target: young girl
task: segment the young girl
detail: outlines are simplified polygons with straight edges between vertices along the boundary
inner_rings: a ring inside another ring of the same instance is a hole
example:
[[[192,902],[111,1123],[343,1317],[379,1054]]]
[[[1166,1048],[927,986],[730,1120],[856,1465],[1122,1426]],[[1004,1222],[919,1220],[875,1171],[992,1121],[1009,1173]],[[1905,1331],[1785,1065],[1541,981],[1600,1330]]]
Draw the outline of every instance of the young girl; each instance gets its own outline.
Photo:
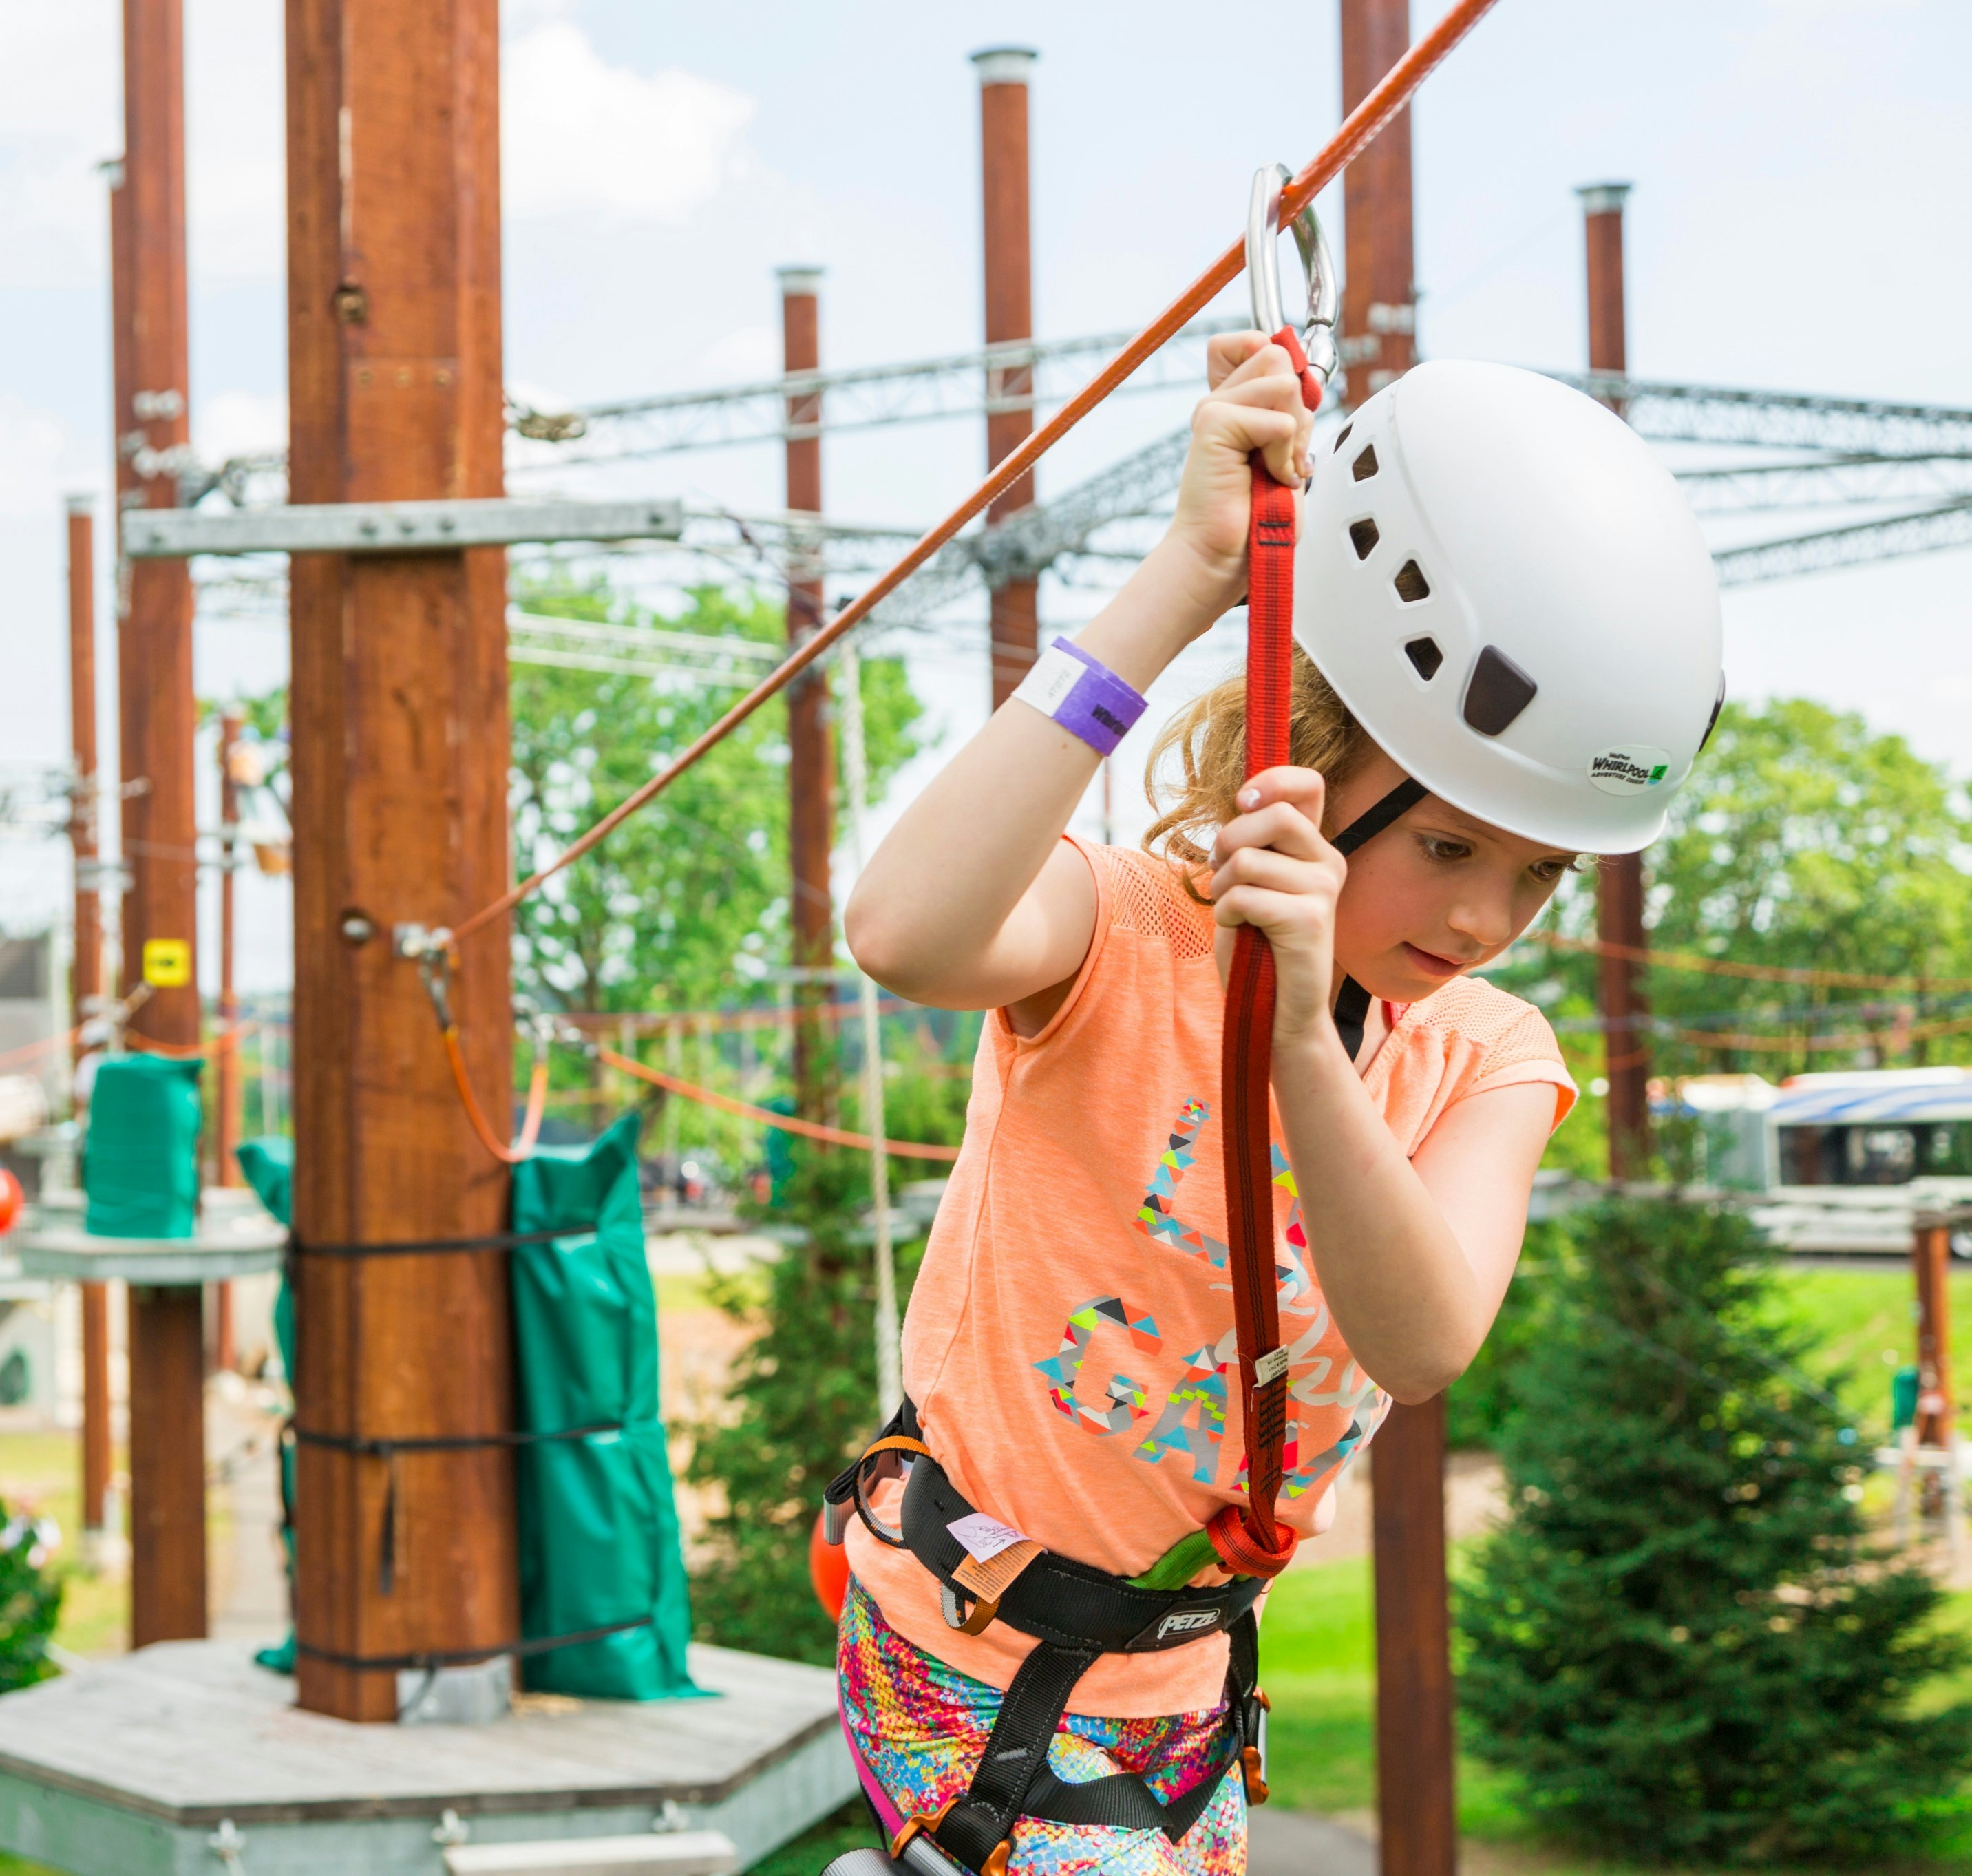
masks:
[[[1115,600],[973,739],[910,808],[863,875],[846,917],[850,948],[872,976],[919,1003],[987,1011],[966,1135],[904,1327],[906,1415],[880,1461],[916,1453],[908,1479],[866,1466],[839,1649],[844,1724],[886,1828],[973,1870],[1235,1872],[1244,1867],[1248,1779],[1229,1775],[1252,1739],[1251,1580],[1213,1567],[1157,1573],[1245,1489],[1246,1454],[1229,1276],[1219,1115],[1223,974],[1235,927],[1255,925],[1271,943],[1278,980],[1272,1059],[1277,1271],[1289,1398],[1278,1518],[1304,1537],[1327,1528],[1339,1475],[1393,1400],[1424,1402],[1460,1374],[1482,1343],[1513,1270],[1536,1166],[1575,1091],[1540,1013],[1472,976],[1529,926],[1579,855],[1645,845],[1717,714],[1719,630],[1709,557],[1673,483],[1624,425],[1578,394],[1503,367],[1426,364],[1368,400],[1318,459],[1287,355],[1254,333],[1216,340],[1171,528]],[[1307,485],[1297,551],[1291,764],[1243,779],[1243,684],[1221,684],[1165,729],[1151,766],[1178,773],[1141,852],[1084,844],[1064,831],[1133,698],[1245,593],[1251,453],[1281,482]],[[1378,806],[1395,816],[1345,862],[1336,842]],[[1166,1613],[1141,1634],[1116,1626],[1122,1606]]]

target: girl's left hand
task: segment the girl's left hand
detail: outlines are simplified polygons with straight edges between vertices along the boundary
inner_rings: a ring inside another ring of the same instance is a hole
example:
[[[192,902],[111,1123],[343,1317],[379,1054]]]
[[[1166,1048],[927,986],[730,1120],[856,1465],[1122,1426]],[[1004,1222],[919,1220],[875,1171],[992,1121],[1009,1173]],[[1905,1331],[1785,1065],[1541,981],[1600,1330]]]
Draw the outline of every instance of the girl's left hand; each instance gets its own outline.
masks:
[[[1218,930],[1216,951],[1223,983],[1229,968],[1235,927],[1249,923],[1265,933],[1274,951],[1277,985],[1273,1041],[1277,1049],[1304,1044],[1333,1033],[1334,937],[1337,900],[1347,875],[1347,861],[1320,832],[1326,795],[1324,777],[1314,770],[1285,765],[1266,770],[1242,786],[1236,799],[1242,812],[1219,830],[1211,854],[1210,892]]]

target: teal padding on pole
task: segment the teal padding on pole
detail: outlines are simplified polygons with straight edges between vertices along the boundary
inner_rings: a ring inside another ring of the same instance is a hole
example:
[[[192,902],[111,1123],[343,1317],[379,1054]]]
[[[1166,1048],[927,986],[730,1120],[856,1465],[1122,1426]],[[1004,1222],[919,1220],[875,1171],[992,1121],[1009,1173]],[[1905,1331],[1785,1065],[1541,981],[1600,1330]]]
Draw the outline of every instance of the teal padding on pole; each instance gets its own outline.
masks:
[[[648,1622],[592,1642],[543,1652],[522,1663],[529,1688],[578,1696],[645,1700],[697,1695],[686,1668],[690,1603],[659,1398],[656,1306],[644,1241],[635,1116],[625,1116],[583,1152],[543,1150],[514,1170],[512,1227],[516,1234],[565,1231],[550,1243],[517,1247],[511,1254],[519,1424],[524,1432],[548,1432],[600,1423],[619,1423],[621,1430],[524,1444],[517,1452],[522,1633],[530,1639],[573,1633],[648,1616]]]
[[[200,1080],[204,1060],[127,1054],[105,1060],[98,1067],[91,1095],[82,1168],[87,1231],[101,1236],[155,1239],[190,1238],[195,1233],[200,1192],[198,1151],[201,1123]]]
[[[268,1211],[282,1225],[291,1225],[294,1150],[292,1139],[274,1135],[243,1142],[234,1151],[242,1174]],[[295,1385],[295,1324],[292,1294],[284,1273],[278,1289],[273,1312],[273,1328],[285,1376],[291,1391]],[[289,1580],[292,1586],[294,1564],[295,1453],[292,1441],[283,1440],[280,1447],[280,1485],[284,1512],[282,1534]],[[256,1664],[278,1673],[293,1674],[296,1648],[292,1629],[282,1643],[256,1651]]]

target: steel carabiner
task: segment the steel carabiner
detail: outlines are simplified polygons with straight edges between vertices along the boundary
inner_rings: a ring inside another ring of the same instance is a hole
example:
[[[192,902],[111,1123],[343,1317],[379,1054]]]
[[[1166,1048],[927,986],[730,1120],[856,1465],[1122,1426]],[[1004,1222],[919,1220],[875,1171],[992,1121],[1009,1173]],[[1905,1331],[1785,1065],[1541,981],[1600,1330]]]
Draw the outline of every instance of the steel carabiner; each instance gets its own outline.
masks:
[[[1246,241],[1246,260],[1255,327],[1271,338],[1288,324],[1283,302],[1278,240],[1279,208],[1284,188],[1292,178],[1292,172],[1278,163],[1261,168],[1253,179]],[[1295,217],[1290,227],[1302,262],[1306,284],[1306,312],[1301,338],[1308,361],[1324,391],[1336,369],[1339,356],[1334,334],[1340,298],[1334,264],[1311,202]]]

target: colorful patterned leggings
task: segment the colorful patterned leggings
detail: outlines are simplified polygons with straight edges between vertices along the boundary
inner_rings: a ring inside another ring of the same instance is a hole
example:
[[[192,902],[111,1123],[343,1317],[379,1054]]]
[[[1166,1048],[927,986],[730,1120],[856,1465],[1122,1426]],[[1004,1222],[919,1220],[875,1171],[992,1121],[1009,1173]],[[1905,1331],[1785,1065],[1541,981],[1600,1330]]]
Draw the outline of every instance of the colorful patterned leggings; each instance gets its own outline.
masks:
[[[933,1811],[965,1789],[983,1753],[1001,1699],[998,1689],[962,1674],[911,1645],[888,1625],[873,1600],[852,1580],[840,1621],[838,1684],[845,1726],[865,1766],[900,1815]],[[1246,1861],[1246,1820],[1243,1783],[1226,1776],[1210,1805],[1180,1842],[1174,1845],[1161,1832],[1073,1826],[1028,1819],[1014,1831],[1009,1876],[1242,1876]],[[1066,1715],[1050,1746],[1049,1763],[1057,1778],[1077,1783],[1124,1770],[1139,1774],[1166,1802],[1212,1776],[1225,1753],[1223,1708],[1154,1718],[1111,1719]]]

